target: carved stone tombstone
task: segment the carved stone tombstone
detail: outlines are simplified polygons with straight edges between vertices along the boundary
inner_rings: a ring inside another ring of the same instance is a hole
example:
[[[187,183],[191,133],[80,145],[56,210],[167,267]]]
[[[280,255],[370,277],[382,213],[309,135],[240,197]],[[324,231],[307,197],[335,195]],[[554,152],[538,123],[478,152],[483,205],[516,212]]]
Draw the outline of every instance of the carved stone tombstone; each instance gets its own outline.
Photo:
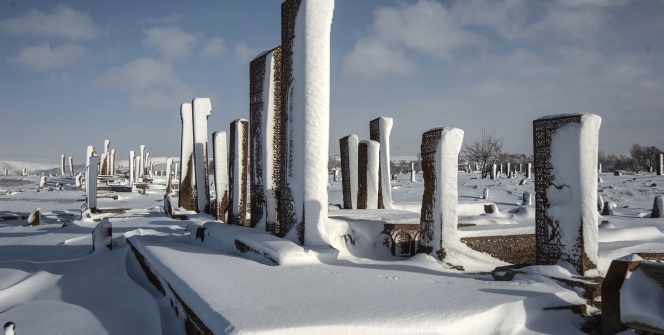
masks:
[[[378,209],[386,208],[391,210],[392,206],[391,188],[390,179],[391,181],[390,165],[390,147],[389,138],[393,123],[393,119],[388,117],[381,117],[370,121],[370,139],[379,143],[380,147],[379,160],[380,160],[379,169]]]
[[[282,85],[281,94],[282,118],[281,131],[283,172],[279,194],[279,235],[304,245],[328,245],[324,224],[327,220],[328,200],[327,188],[328,182],[328,172],[327,168],[329,145],[330,37],[334,0],[286,0],[281,6]]]
[[[367,161],[368,141],[361,141],[358,145],[358,182],[357,205],[357,209],[367,209],[367,167],[368,163]]]
[[[497,179],[497,164],[493,163],[491,166],[490,178],[493,180]]]
[[[135,165],[136,157],[135,153],[132,149],[129,153],[129,185],[132,186],[135,182],[135,171],[136,167]]]
[[[180,207],[186,210],[196,210],[197,206],[196,182],[194,154],[194,145],[192,103],[182,103],[180,109],[182,125],[181,142],[180,177],[178,202]]]
[[[61,157],[61,175],[65,176],[65,154],[62,154]]]
[[[358,135],[352,134],[340,139],[340,153],[342,180],[343,202],[344,209],[357,209],[358,197],[358,146],[359,144]]]
[[[146,174],[145,164],[146,164],[147,159],[145,151],[146,146],[144,145],[140,145],[140,159],[138,167],[137,165],[138,171],[138,177],[140,177]]]
[[[416,179],[415,174],[416,176],[415,167],[415,163],[413,162],[411,162],[410,180],[412,182],[416,182]]]
[[[531,179],[532,177],[532,165],[531,163],[527,163],[526,172],[526,177],[527,179]]]
[[[115,149],[111,149],[110,160],[110,173],[111,175],[115,175],[116,172],[115,167],[116,150]]]
[[[107,219],[102,219],[95,227],[92,233],[92,239],[93,251],[100,251],[106,248],[112,251],[112,223]]]
[[[379,155],[380,151],[380,144],[376,141],[370,140],[368,141],[361,141],[366,143],[367,168],[366,169],[366,194],[367,204],[366,209],[379,209],[380,192],[379,194],[380,186],[380,159]]]
[[[71,156],[68,157],[69,161],[69,169],[71,177],[74,177],[75,175],[73,160],[73,157]]]
[[[510,164],[508,161],[506,164],[506,171],[508,178],[511,178],[512,176],[510,168]]]
[[[86,175],[86,199],[87,206],[91,212],[95,212],[97,208],[97,169],[100,163],[100,156],[93,156],[89,158],[89,164],[87,168]]]
[[[31,213],[28,217],[27,220],[28,226],[39,226],[41,223],[41,212],[39,208],[38,208],[32,212]]]
[[[193,117],[194,154],[195,162],[195,170],[196,185],[197,201],[197,212],[201,212],[210,213],[210,196],[208,170],[208,129],[207,125],[208,119],[211,113],[211,102],[209,98],[196,98],[192,99]]]
[[[228,159],[228,152],[227,147],[226,132],[222,131],[213,132],[213,148],[214,170],[215,191],[216,195],[215,210],[215,216],[219,221],[228,222],[228,217],[227,217],[230,199],[229,190]]]
[[[654,200],[653,207],[653,209],[651,213],[651,218],[659,218],[664,217],[664,196],[656,196]]]
[[[457,181],[458,157],[463,141],[463,130],[455,128],[437,128],[425,132],[422,136],[421,153],[424,178],[424,192],[422,200],[420,223],[420,238],[418,252],[430,254],[440,260],[444,260],[446,256],[446,246],[459,240],[457,230],[458,218],[457,214],[458,200]]]
[[[248,146],[249,128],[249,121],[242,119],[231,121],[230,128],[229,165],[229,189],[230,199],[228,215],[228,223],[246,226],[250,225],[247,219],[248,200],[248,192],[247,188],[249,173],[249,150]]]
[[[172,192],[172,167],[173,159],[171,158],[167,158],[166,161],[166,194],[171,194]]]
[[[86,169],[88,165],[89,167],[90,162],[89,158],[93,156],[95,153],[95,151],[94,146],[88,145],[86,151]]]
[[[280,169],[282,165],[279,146],[281,146],[280,120],[282,119],[281,104],[281,47],[277,46],[255,58],[250,64],[250,176],[251,186],[250,190],[251,226],[277,235],[279,229],[277,213],[277,192],[281,174]]]
[[[535,170],[536,216],[536,262],[541,265],[551,265],[563,261],[569,263],[582,275],[587,271],[597,267],[598,259],[597,167],[598,137],[601,118],[593,114],[573,114],[569,115],[545,117],[533,121]]]
[[[658,156],[657,171],[657,175],[663,175],[664,171],[664,154],[661,154],[661,152]]]

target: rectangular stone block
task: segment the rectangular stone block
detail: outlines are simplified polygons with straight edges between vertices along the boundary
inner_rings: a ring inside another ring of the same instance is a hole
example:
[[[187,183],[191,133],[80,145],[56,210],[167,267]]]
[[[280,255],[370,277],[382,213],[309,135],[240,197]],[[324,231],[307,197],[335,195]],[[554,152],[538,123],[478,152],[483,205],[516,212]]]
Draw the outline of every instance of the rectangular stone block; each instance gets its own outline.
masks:
[[[229,169],[229,186],[230,202],[228,214],[228,223],[245,226],[252,225],[247,216],[248,202],[248,195],[249,161],[249,145],[248,141],[249,135],[249,122],[244,119],[239,119],[234,121],[230,124]]]

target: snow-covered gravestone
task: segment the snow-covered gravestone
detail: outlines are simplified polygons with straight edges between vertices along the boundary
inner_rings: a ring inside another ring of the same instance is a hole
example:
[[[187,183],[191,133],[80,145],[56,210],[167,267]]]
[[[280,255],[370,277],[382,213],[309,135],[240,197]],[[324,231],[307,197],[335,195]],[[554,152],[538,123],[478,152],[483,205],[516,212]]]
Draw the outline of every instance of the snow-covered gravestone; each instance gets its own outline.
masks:
[[[663,175],[664,171],[664,154],[659,153],[661,154],[658,155],[657,174],[658,175]]]
[[[92,237],[93,251],[100,251],[106,248],[112,251],[112,226],[111,222],[107,219],[102,219],[95,227],[92,233]]]
[[[330,36],[334,4],[334,0],[286,0],[281,7],[282,84],[281,97],[283,115],[281,127],[282,133],[281,139],[283,147],[283,173],[282,184],[279,194],[279,213],[280,235],[304,245],[318,246],[330,244],[325,231],[328,206],[328,174],[330,82]]]
[[[654,200],[653,209],[651,213],[651,218],[659,218],[664,217],[664,196],[656,196]]]
[[[100,161],[99,174],[102,175],[106,175],[108,153],[102,153],[100,157]]]
[[[40,177],[39,188],[40,189],[45,189],[47,186],[47,177],[43,175]]]
[[[367,141],[362,141],[366,146],[366,155],[367,159],[366,170],[366,209],[379,209],[379,201],[380,197],[379,193],[380,185],[379,187],[380,179],[380,144],[376,141],[371,140]]]
[[[145,167],[146,159],[145,150],[146,146],[144,145],[140,145],[140,161],[138,166],[137,167],[139,172],[138,173],[138,177],[139,177],[145,174]]]
[[[342,177],[343,205],[343,209],[358,209],[358,147],[359,143],[358,136],[354,134],[351,134],[340,139],[340,154]]]
[[[511,178],[512,176],[510,168],[510,164],[508,161],[506,164],[506,171],[508,178]]]
[[[135,181],[134,179],[135,171],[134,172],[135,166],[135,161],[136,155],[135,157],[135,153],[133,150],[129,152],[129,185],[131,186],[133,185]]]
[[[88,165],[89,167],[90,161],[90,157],[91,157],[96,154],[95,153],[94,146],[88,145],[86,151],[86,169]]]
[[[245,226],[250,224],[247,220],[247,208],[248,192],[247,188],[249,172],[248,149],[249,125],[247,120],[243,119],[233,120],[230,125],[229,168],[229,187],[230,201],[228,213],[228,223]]]
[[[62,154],[61,157],[61,175],[65,175],[65,154]]]
[[[109,148],[110,144],[110,140],[106,139],[108,140],[104,140],[104,155],[102,160],[100,163],[102,167],[101,172],[101,174],[106,175],[112,175],[110,165],[111,158]]]
[[[140,179],[141,181],[141,174],[140,167],[142,163],[142,158],[139,156],[135,156],[134,171],[134,183],[139,182]]]
[[[213,132],[213,153],[214,167],[215,195],[216,193],[215,214],[217,220],[225,222],[228,220],[227,216],[229,204],[229,187],[228,162],[226,132],[222,131]]]
[[[75,176],[73,160],[73,157],[71,156],[68,157],[69,161],[69,168],[70,174],[73,178]]]
[[[100,163],[100,159],[99,156],[93,156],[89,158],[90,162],[87,168],[86,175],[86,202],[88,207],[92,213],[96,212],[97,206],[97,168]]]
[[[192,107],[192,103],[182,103],[180,109],[181,119],[182,123],[181,142],[181,149],[179,191],[178,202],[180,207],[186,210],[197,210],[196,178],[194,172],[195,163],[194,158],[194,139],[193,130]]]
[[[211,113],[211,102],[209,98],[194,98],[192,102],[193,114],[193,130],[194,146],[195,172],[197,200],[197,212],[203,211],[210,214],[210,198],[208,170],[208,136],[207,125],[208,119]]]
[[[458,157],[463,141],[463,130],[455,128],[437,128],[425,132],[422,136],[421,152],[422,160],[422,168],[424,175],[424,192],[423,196],[420,223],[420,236],[418,252],[430,254],[440,260],[444,260],[446,256],[446,248],[458,242],[459,238],[457,230],[458,218],[457,214],[458,200],[457,181]]]
[[[392,209],[391,185],[390,182],[391,178],[390,167],[390,147],[389,138],[393,123],[393,119],[389,117],[381,117],[370,121],[370,139],[379,143],[380,147],[379,160],[380,160],[379,169],[379,180],[378,203],[378,209]]]
[[[411,162],[410,180],[412,182],[416,182],[416,179],[415,174],[416,176],[415,167],[415,163],[413,162]]]
[[[115,160],[116,150],[114,149],[112,149],[110,155],[110,175],[115,175]]]
[[[533,121],[534,133],[534,145],[536,209],[536,263],[542,265],[553,265],[562,261],[571,265],[579,274],[583,275],[589,270],[597,268],[598,260],[597,163],[598,151],[598,136],[601,120],[599,116],[592,114],[570,114],[544,117]]]
[[[526,177],[527,179],[531,179],[532,177],[532,165],[531,163],[527,163],[526,172]]]
[[[490,177],[493,181],[494,180],[497,178],[497,164],[493,163],[495,164],[492,164],[491,169]]]
[[[166,194],[171,194],[172,192],[172,169],[173,159],[171,158],[167,158],[166,161]]]
[[[250,70],[250,174],[251,186],[250,190],[251,226],[278,235],[277,198],[277,191],[281,174],[279,170],[280,164],[281,143],[279,126],[282,116],[279,100],[281,92],[281,47],[278,46],[263,53],[250,62]]]

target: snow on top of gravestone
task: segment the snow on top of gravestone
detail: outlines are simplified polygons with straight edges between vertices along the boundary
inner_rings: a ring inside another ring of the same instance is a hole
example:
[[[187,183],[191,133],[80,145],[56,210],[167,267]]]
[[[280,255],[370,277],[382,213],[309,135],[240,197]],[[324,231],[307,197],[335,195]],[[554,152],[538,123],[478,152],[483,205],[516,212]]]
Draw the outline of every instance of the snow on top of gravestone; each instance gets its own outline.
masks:
[[[275,50],[275,49],[279,47],[279,45],[273,47],[268,49],[261,52],[256,56],[252,59],[252,61],[256,60]]]
[[[563,113],[565,114],[561,114],[549,115],[538,118],[537,120],[541,120],[552,119],[567,117],[583,115],[584,114],[578,113]]]
[[[629,272],[620,290],[620,313],[621,321],[625,323],[630,322],[637,322],[646,324],[657,328],[664,329],[664,292],[664,288],[660,285],[652,278],[645,274],[641,268],[637,268],[634,272]]]

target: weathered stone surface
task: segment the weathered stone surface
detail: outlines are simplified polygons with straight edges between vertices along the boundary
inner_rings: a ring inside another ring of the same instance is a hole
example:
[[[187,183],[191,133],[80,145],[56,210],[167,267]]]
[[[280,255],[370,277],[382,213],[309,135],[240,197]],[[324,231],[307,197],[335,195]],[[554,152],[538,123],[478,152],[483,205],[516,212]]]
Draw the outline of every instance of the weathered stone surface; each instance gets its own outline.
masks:
[[[180,108],[182,126],[181,139],[180,180],[179,189],[178,206],[186,210],[197,210],[196,177],[195,178],[194,148],[192,103],[183,103]]]
[[[104,219],[96,225],[92,233],[93,251],[99,251],[105,248],[112,250],[112,224],[108,219]]]
[[[247,188],[249,173],[249,146],[248,142],[249,132],[249,122],[243,119],[234,120],[230,125],[229,168],[229,191],[230,197],[228,215],[228,223],[245,226],[249,226],[252,224],[247,219],[248,199],[249,201]]]

